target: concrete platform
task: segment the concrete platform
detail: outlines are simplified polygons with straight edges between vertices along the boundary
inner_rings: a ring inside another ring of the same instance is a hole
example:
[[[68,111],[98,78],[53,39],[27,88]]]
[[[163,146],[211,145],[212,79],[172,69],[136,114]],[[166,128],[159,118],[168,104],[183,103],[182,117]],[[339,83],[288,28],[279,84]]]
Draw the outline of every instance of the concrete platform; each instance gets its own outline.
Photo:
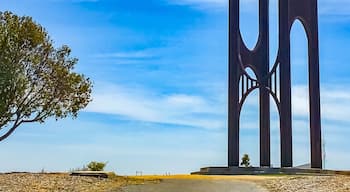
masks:
[[[300,175],[332,175],[336,174],[345,175],[350,175],[350,171],[341,171],[327,170],[317,169],[287,168],[281,168],[259,167],[247,167],[249,168],[241,167],[204,167],[206,168],[201,168],[200,171],[191,173],[191,174],[200,175],[251,175],[272,174],[279,174]]]
[[[100,171],[74,171],[73,173],[72,171],[70,175],[73,176],[80,176],[91,177],[104,178],[108,178],[108,172]]]

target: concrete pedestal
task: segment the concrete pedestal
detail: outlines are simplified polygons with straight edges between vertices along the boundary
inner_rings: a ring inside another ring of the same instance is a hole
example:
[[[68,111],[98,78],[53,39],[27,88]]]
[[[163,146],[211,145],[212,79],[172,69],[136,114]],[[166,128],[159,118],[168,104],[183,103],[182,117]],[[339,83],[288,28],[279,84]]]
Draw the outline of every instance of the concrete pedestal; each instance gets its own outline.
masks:
[[[198,175],[251,175],[272,174],[286,174],[297,175],[295,174],[304,175],[328,175],[339,174],[346,175],[350,174],[350,172],[348,171],[334,171],[330,170],[314,169],[289,168],[280,168],[258,167],[247,167],[249,168],[241,167],[204,167],[206,168],[201,168],[200,171],[191,173],[191,174]]]

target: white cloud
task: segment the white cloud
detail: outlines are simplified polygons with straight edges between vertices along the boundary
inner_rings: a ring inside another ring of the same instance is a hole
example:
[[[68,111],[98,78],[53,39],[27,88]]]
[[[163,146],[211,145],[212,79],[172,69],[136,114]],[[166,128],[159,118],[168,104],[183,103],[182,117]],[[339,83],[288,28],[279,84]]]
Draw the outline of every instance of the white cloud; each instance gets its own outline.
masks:
[[[308,93],[307,86],[301,85],[297,85],[299,86],[293,86],[292,89],[292,111],[293,115],[300,116],[307,116],[308,114],[308,105],[309,107],[308,100]]]
[[[149,61],[153,60],[158,59],[161,57],[162,53],[161,54],[161,49],[146,49],[142,50],[138,50],[128,51],[118,52],[104,53],[100,53],[93,55],[92,55],[91,59],[99,60],[97,61],[99,62],[104,61],[108,61],[108,63],[118,64],[137,64],[146,63],[143,61]]]
[[[327,120],[337,121],[350,122],[349,116],[350,112],[350,108],[347,106],[350,106],[350,90],[346,89],[343,87],[334,87],[326,85],[321,88],[321,111],[322,119]],[[309,111],[308,106],[308,90],[307,86],[303,85],[299,85],[292,88],[292,98],[293,104],[292,102],[293,114],[298,116],[302,116],[307,117]]]
[[[199,5],[203,6],[207,5],[218,6],[223,6],[227,7],[229,3],[229,0],[168,0],[170,3],[184,5]],[[241,0],[241,3],[248,4],[257,3],[260,1],[256,0]],[[273,2],[277,0],[272,0]]]
[[[142,121],[160,123],[165,123],[196,127],[208,129],[226,128],[226,102],[220,98],[216,100],[210,98],[215,98],[215,95],[202,96],[200,95],[192,95],[180,93],[164,94],[156,94],[138,87],[130,88],[114,85],[107,85],[105,84],[96,89],[93,98],[93,102],[87,107],[86,111],[101,113],[118,115],[127,118]],[[321,99],[321,103],[322,119],[334,121],[350,122],[348,115],[350,112],[350,90],[346,90],[339,88],[330,88],[327,86],[322,88]],[[303,85],[299,85],[292,88],[292,107],[293,115],[304,118],[308,117],[308,93],[307,86]],[[258,109],[249,102],[245,110]],[[253,124],[248,124],[244,127],[249,128],[257,127]]]
[[[335,15],[350,15],[350,1],[346,0],[319,0],[318,6],[319,4],[319,10],[320,14],[325,14],[330,15],[328,14]]]
[[[93,57],[100,58],[105,58],[122,59],[146,59],[155,57],[156,55],[154,52],[154,50],[137,50],[135,51],[123,52],[107,53],[97,54]]]
[[[167,0],[169,4],[182,5],[191,6],[197,8],[215,9],[220,8],[226,8],[228,4],[228,1],[226,0]]]
[[[199,95],[177,94],[155,94],[138,87],[130,88],[105,84],[95,91],[94,98],[94,102],[89,106],[88,111],[119,115],[129,119],[163,123],[170,123],[189,126],[193,126],[207,129],[226,128],[226,115],[224,110],[226,107],[223,101],[212,101],[206,97]],[[322,87],[321,96],[322,117],[324,120],[341,121],[346,121],[345,125],[350,122],[346,117],[350,112],[350,90],[347,90],[342,87],[333,87],[326,85]],[[346,149],[337,146],[344,146],[350,143],[346,139],[347,130],[345,126],[341,126],[331,123],[323,123],[324,138],[327,142],[326,149],[327,154],[326,161],[327,168],[336,169],[342,169],[349,168],[345,161],[349,159]],[[309,161],[309,136],[308,123],[305,119],[299,120],[293,120],[293,147],[294,161],[295,165],[303,164]],[[252,163],[258,164],[258,140],[254,140],[253,144],[250,139],[258,139],[258,122],[248,121],[241,123],[241,129],[255,130],[257,135],[242,135],[241,142],[242,146],[241,151],[249,153],[252,157]],[[307,86],[303,85],[298,85],[293,87],[293,112],[300,117],[306,117],[307,113]],[[272,140],[271,146],[279,146],[279,132],[276,132]],[[279,166],[279,147],[275,147],[276,153],[273,162],[274,166]],[[273,132],[279,130],[279,123],[273,119],[271,123]],[[250,111],[258,108],[248,105],[246,109]],[[201,112],[209,115],[204,116],[196,115]],[[338,158],[346,160],[337,163]],[[163,155],[167,158],[167,155],[161,152],[156,153]],[[129,157],[132,155],[124,153]],[[211,156],[204,158],[211,159]],[[166,135],[165,138],[170,138]],[[168,142],[160,141],[164,143]]]
[[[170,3],[184,5],[203,5],[207,4],[212,5],[227,5],[228,1],[226,0],[169,0]]]
[[[49,1],[56,2],[67,2],[80,3],[89,2],[94,3],[100,1],[98,0],[51,0]]]
[[[319,0],[318,3],[319,9],[319,13],[323,15],[329,15],[350,16],[350,1],[346,0]],[[229,0],[167,0],[170,4],[185,5],[191,6],[199,8],[227,8]],[[245,3],[244,8],[249,9],[243,11],[254,11],[256,10],[251,7],[255,6],[258,2],[258,0],[241,0],[240,3]],[[271,4],[275,4],[279,1],[277,0],[271,0],[270,2]],[[277,6],[273,5],[273,8]]]
[[[129,88],[113,85],[102,85],[99,89],[95,90],[93,97],[93,102],[87,107],[86,111],[91,112],[119,115],[126,118],[142,121],[162,123],[176,124],[186,126],[190,126],[208,129],[216,129],[225,127],[225,113],[219,108],[225,106],[213,103],[201,96],[184,94],[175,94],[160,95],[151,93],[138,88]]]

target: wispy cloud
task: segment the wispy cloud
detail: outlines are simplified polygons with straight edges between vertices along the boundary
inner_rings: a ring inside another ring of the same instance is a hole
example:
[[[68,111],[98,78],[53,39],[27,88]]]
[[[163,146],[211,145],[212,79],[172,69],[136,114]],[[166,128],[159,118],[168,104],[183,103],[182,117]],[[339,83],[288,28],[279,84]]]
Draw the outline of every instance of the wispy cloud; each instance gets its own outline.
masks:
[[[346,15],[350,15],[350,1],[346,0],[319,0],[319,8],[320,14],[333,15],[337,15],[341,16],[341,15],[345,16]]]
[[[94,57],[99,58],[103,58],[120,59],[146,59],[153,58],[157,55],[156,54],[154,50],[138,50],[134,51],[124,52],[106,53],[102,53],[94,55]]]
[[[102,61],[113,64],[136,64],[145,63],[142,61],[147,61],[156,60],[160,58],[160,54],[158,49],[145,49],[145,50],[125,51],[121,52],[103,53],[99,53],[92,56],[92,59],[97,59],[99,62]]]
[[[168,2],[169,4],[182,5],[190,6],[198,8],[211,8],[211,9],[215,8],[215,9],[219,8],[223,8],[227,7],[228,3],[228,1],[226,0],[168,0]]]
[[[346,122],[350,122],[349,116],[350,112],[350,108],[347,106],[350,106],[350,90],[344,88],[345,86],[339,87],[335,87],[324,85],[321,89],[321,111],[323,120],[339,121]],[[308,114],[308,105],[309,107],[308,98],[308,90],[307,86],[303,85],[299,85],[292,88],[293,95],[293,110],[294,114],[298,116],[302,116],[306,117]]]
[[[220,5],[225,5],[229,2],[226,0],[170,0],[170,2],[177,4],[188,4],[192,5],[197,4],[203,4]]]
[[[101,113],[118,115],[127,118],[142,121],[160,123],[175,124],[185,126],[189,126],[208,129],[216,129],[225,127],[225,119],[222,111],[218,109],[215,104],[206,99],[202,96],[178,93],[162,95],[154,94],[141,88],[126,88],[121,86],[111,85],[103,85],[99,90],[95,90],[92,103],[88,106],[87,111]]]
[[[168,0],[168,3],[172,4],[181,5],[191,6],[197,8],[213,9],[221,8],[221,9],[225,10],[227,9],[229,4],[229,0]],[[240,3],[244,4],[244,7],[249,9],[249,11],[253,10],[255,9],[250,9],[254,7],[252,6],[257,6],[258,4],[258,0],[242,0],[244,1],[240,1]],[[278,2],[276,1],[278,0],[272,0],[269,2],[274,3]]]
[[[350,123],[349,115],[350,113],[350,108],[347,106],[350,106],[350,90],[344,85],[334,87],[329,85],[325,85],[321,87],[321,111],[322,119],[330,121],[338,121]],[[292,111],[293,115],[297,118],[308,118],[309,114],[309,94],[307,85],[296,85],[292,87]],[[252,107],[258,106],[259,101],[256,92],[253,92],[248,98],[243,109],[251,110]],[[251,99],[252,96],[257,99]],[[274,107],[272,103],[271,104],[271,108]]]
[[[71,2],[76,3],[91,2],[97,2],[101,0],[51,0],[49,1],[58,2]]]
[[[338,1],[330,0],[319,0],[319,13],[322,15],[331,15],[346,16],[350,15],[350,1],[346,0],[336,0]],[[229,0],[168,0],[169,4],[183,5],[195,7],[200,8],[208,8],[206,9],[215,8],[220,8],[227,9]],[[243,11],[253,11],[252,7],[257,5],[259,1],[257,0],[244,0],[239,2],[244,4],[244,8],[249,9]],[[278,0],[271,0],[269,4],[274,4],[273,7],[278,3]]]
[[[202,95],[192,95],[180,93],[166,94],[155,94],[140,87],[130,88],[114,85],[104,85],[95,91],[94,100],[88,107],[86,111],[101,113],[118,115],[122,117],[141,121],[174,124],[209,129],[226,128],[226,101],[210,99],[215,98],[215,94],[206,97]],[[348,114],[350,114],[350,108],[346,107],[350,105],[350,91],[345,91],[342,89],[324,87],[322,93],[321,98],[322,117],[324,120],[349,122]],[[308,117],[308,93],[307,86],[301,85],[293,86],[292,93],[293,103],[292,107],[293,113],[296,117]],[[242,110],[252,110],[252,106],[257,105],[257,101],[253,100],[247,103],[247,108]],[[244,126],[247,128],[252,129],[257,126],[251,123]]]

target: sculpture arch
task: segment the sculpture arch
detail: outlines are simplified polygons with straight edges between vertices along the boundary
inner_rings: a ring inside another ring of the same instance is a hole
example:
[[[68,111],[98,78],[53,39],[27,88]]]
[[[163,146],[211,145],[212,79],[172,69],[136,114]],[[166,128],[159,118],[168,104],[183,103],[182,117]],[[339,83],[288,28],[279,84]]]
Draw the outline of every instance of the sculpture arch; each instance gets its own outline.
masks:
[[[239,21],[239,0],[229,0],[229,67],[229,96],[228,147],[228,162],[229,166],[239,166],[239,126],[240,112],[245,99],[253,89],[259,89],[260,143],[260,167],[269,167],[271,163],[270,156],[270,102],[269,98],[271,94],[276,104],[279,112],[280,118],[281,158],[281,167],[292,167],[292,144],[291,95],[291,77],[290,54],[290,31],[293,24],[296,19],[301,21],[307,34],[308,43],[309,93],[311,156],[311,167],[316,168],[322,168],[321,139],[320,104],[319,71],[318,25],[317,12],[317,0],[279,0],[279,36],[277,57],[275,63],[270,70],[269,45],[269,0],[259,0],[259,32],[257,44],[253,50],[249,50],[244,43],[241,35]],[[245,71],[246,66],[252,68],[256,75],[256,79],[249,78]]]
[[[240,22],[241,34],[242,39],[245,45],[249,50],[253,50],[256,46],[258,42],[259,36],[259,24],[258,20],[259,18],[258,14],[259,0],[251,0],[250,2],[246,3],[240,3],[240,7],[239,8],[241,17],[239,18],[242,20],[249,20],[249,26],[245,23]],[[253,14],[248,14],[249,10],[253,12]],[[249,38],[247,37],[251,37],[254,36],[254,38]],[[250,16],[247,19],[246,16]]]
[[[306,32],[304,26],[300,20],[296,19],[293,23],[291,27],[290,36],[291,40],[291,75],[292,93],[293,97],[291,98],[292,108],[292,146],[293,160],[293,165],[302,165],[306,164],[310,162],[310,140],[309,125],[310,121],[309,108],[309,104],[308,73],[309,69],[308,62],[308,41]]]

